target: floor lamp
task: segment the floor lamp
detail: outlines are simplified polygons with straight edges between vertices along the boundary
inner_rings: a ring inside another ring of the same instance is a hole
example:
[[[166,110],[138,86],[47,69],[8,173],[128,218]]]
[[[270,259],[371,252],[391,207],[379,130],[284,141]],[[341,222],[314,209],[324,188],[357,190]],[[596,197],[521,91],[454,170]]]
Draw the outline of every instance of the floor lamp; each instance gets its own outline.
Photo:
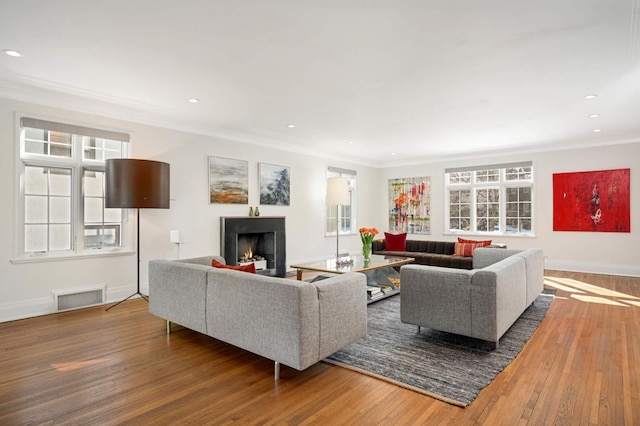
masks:
[[[339,177],[327,178],[326,206],[336,206],[336,263],[339,258],[339,232],[340,228],[339,223],[339,206],[350,205],[350,196],[348,184],[348,179]]]
[[[106,311],[137,295],[148,301],[147,297],[140,292],[140,208],[155,208],[168,209],[170,202],[169,190],[170,186],[170,164],[162,162],[136,159],[110,159],[106,161],[105,178],[105,208],[137,208],[137,292],[106,309]]]

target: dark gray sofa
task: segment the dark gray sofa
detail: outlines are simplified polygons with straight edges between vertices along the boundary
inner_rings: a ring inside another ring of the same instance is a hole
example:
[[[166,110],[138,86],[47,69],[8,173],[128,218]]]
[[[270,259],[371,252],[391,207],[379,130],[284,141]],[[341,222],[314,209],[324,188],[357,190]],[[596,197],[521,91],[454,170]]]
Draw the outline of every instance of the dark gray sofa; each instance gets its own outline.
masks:
[[[454,256],[456,242],[412,240],[406,240],[406,251],[390,251],[385,249],[385,240],[374,240],[372,246],[372,254],[411,257],[415,259],[414,264],[444,267],[471,270],[473,267],[473,257]]]

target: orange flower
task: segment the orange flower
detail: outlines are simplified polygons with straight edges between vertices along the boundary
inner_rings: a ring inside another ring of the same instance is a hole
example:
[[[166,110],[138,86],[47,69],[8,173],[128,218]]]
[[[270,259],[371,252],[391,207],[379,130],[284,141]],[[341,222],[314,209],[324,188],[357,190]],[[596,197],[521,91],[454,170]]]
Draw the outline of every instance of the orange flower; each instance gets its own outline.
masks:
[[[375,236],[379,233],[378,229],[374,227],[370,228],[363,227],[359,229],[359,231],[361,238],[363,244],[370,244],[373,240]]]

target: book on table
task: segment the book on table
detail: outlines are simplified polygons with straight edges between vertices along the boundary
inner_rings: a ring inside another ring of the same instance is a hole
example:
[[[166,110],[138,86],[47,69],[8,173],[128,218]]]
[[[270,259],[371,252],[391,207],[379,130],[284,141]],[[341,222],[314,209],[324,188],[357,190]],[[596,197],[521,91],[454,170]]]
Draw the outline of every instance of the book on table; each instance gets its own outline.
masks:
[[[381,288],[374,286],[367,286],[367,293],[370,295],[382,293],[382,292]]]
[[[379,293],[368,294],[369,298],[369,299],[374,300],[381,298],[382,298],[386,295],[382,292],[377,292]]]

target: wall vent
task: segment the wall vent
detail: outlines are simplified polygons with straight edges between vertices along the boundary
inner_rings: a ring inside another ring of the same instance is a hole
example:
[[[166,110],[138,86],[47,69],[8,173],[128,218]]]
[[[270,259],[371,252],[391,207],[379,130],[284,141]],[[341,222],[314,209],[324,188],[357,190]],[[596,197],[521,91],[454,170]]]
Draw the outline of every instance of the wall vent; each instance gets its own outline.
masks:
[[[94,287],[85,287],[73,289],[59,290],[53,292],[55,308],[56,312],[64,311],[82,308],[104,304],[105,300],[106,286],[98,286]]]

